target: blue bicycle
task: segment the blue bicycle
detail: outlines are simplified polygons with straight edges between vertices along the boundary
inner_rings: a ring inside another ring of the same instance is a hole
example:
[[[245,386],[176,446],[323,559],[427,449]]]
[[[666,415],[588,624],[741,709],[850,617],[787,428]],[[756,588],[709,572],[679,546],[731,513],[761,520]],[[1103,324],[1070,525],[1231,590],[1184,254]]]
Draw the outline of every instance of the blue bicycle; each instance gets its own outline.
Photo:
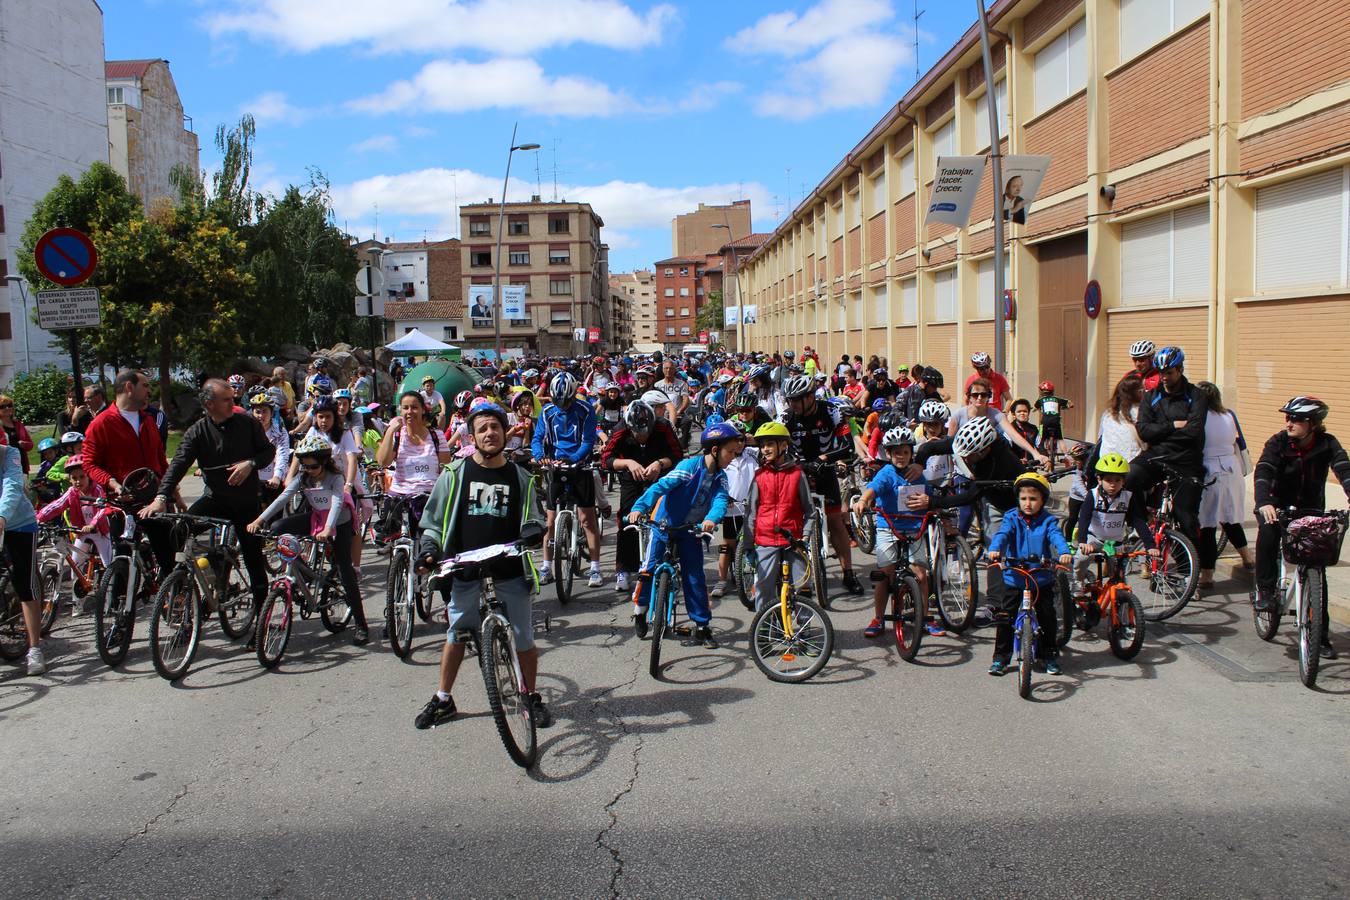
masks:
[[[1018,660],[1019,671],[1017,683],[1019,696],[1025,699],[1030,696],[1032,671],[1042,633],[1040,625],[1035,614],[1036,597],[1040,589],[1034,578],[1036,571],[1054,571],[1064,569],[1050,559],[1002,557],[993,565],[1016,572],[1023,580],[1022,599],[1013,624],[1013,657]]]
[[[663,641],[667,632],[679,633],[676,624],[676,613],[677,607],[675,595],[680,579],[678,558],[673,537],[682,532],[696,534],[707,543],[713,535],[705,533],[696,525],[669,526],[644,518],[641,523],[625,526],[629,528],[648,528],[660,531],[666,536],[665,550],[662,559],[650,574],[652,586],[651,600],[647,608],[647,622],[650,634],[649,672],[654,679],[660,680],[660,661]],[[639,576],[639,590],[645,589],[645,581],[649,573],[642,572]]]

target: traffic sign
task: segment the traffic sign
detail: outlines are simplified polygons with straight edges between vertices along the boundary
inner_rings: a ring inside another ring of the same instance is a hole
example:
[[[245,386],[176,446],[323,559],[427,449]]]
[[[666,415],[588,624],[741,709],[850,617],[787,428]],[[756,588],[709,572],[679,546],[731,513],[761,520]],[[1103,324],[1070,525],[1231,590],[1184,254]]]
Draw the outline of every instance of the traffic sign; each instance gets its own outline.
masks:
[[[97,326],[101,324],[100,293],[95,287],[37,292],[37,308],[40,328],[50,331],[66,330],[81,327]]]
[[[1100,283],[1096,280],[1090,280],[1085,290],[1084,301],[1084,309],[1087,316],[1092,319],[1096,319],[1100,313],[1102,301]]]
[[[358,271],[355,281],[358,292],[363,295],[369,295],[382,294],[384,287],[384,278],[382,270],[365,264]]]
[[[87,235],[73,228],[56,228],[48,231],[37,241],[34,250],[35,262],[41,274],[50,281],[66,287],[72,287],[83,283],[91,277],[96,267],[98,258],[94,244]]]
[[[355,314],[360,317],[384,317],[386,308],[386,298],[380,295],[358,296],[355,300]]]

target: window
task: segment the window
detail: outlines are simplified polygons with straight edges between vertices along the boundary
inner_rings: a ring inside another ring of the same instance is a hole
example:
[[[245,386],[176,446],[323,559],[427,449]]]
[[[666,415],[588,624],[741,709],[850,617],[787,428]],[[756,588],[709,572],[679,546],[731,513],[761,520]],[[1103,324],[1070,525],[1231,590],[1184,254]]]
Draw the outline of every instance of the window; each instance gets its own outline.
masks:
[[[955,119],[954,116],[932,133],[932,153],[934,158],[941,156],[951,156],[956,152],[955,141]]]
[[[956,269],[952,268],[936,274],[934,288],[934,321],[950,321],[956,319],[956,295],[957,273]]]
[[[668,288],[670,287],[664,289],[664,297],[675,297],[675,292],[674,288]]]
[[[513,285],[524,286],[524,295],[527,299],[532,296],[531,283],[529,279],[511,282]]]
[[[870,287],[872,311],[871,324],[875,326],[886,326],[889,322],[889,306],[887,289],[886,285],[882,284]]]
[[[549,263],[553,265],[570,263],[570,250],[566,249],[551,249],[549,252]]]
[[[469,235],[474,236],[482,236],[491,234],[490,223],[487,217],[470,219]]]
[[[571,321],[571,312],[567,310],[552,310],[550,313],[550,323],[556,325],[569,325]]]
[[[836,315],[835,326],[838,330],[845,330],[847,327],[847,304],[841,297],[835,306],[837,311]]]
[[[901,323],[912,324],[917,323],[917,283],[915,278],[909,278],[901,283],[899,319]]]
[[[570,230],[568,217],[564,216],[553,217],[552,215],[549,220],[549,233],[554,234],[568,234]]]
[[[870,203],[869,214],[874,215],[884,210],[887,203],[887,187],[884,167],[877,170],[869,180]]]
[[[1202,300],[1208,298],[1210,289],[1209,205],[1202,205],[1161,214],[1123,225],[1121,237],[1121,301],[1125,304],[1150,304],[1176,300]]]
[[[686,336],[690,335],[691,331],[690,326],[680,326],[680,332],[681,336]]]
[[[508,233],[511,235],[529,235],[529,223],[527,218],[525,219],[514,219],[508,222]]]
[[[674,277],[674,272],[673,268],[664,268],[664,277],[669,278]]]
[[[976,318],[994,318],[995,312],[994,300],[995,300],[994,258],[992,256],[978,262],[977,279]],[[1005,254],[1004,261],[1004,289],[1010,288],[1009,257]]]
[[[675,312],[673,307],[666,307],[665,310],[665,316],[669,318],[674,316]]]
[[[550,279],[549,285],[550,289],[549,291],[550,295],[572,295],[572,282],[570,278],[564,279]]]
[[[1120,7],[1120,58],[1122,62],[1129,60],[1151,46],[1209,11],[1209,3],[1205,0],[1121,0]]]
[[[704,290],[701,286],[696,289],[696,296],[700,297],[704,296]]]
[[[511,250],[509,254],[509,264],[514,266],[517,265],[530,265],[530,255],[528,250],[522,251]]]
[[[902,199],[915,192],[914,177],[915,179],[914,154],[912,148],[899,157],[898,166],[898,178],[899,182],[897,194]]]
[[[850,230],[861,225],[861,217],[860,192],[855,191],[848,195],[848,200],[846,204],[847,220],[847,228]]]
[[[680,307],[680,314],[682,317],[686,317],[690,315],[688,307]]]
[[[687,277],[689,274],[689,267],[680,267],[679,271],[680,277]]]
[[[689,287],[679,287],[679,296],[684,297],[690,296]]]
[[[988,103],[989,92],[987,91],[977,99],[975,109],[975,121],[977,138],[976,145],[978,149],[983,150],[991,146],[989,134]],[[1001,79],[996,82],[995,92],[999,122],[1000,141],[1007,132],[1007,124],[1009,120],[1009,110],[1007,100],[1006,80]]]
[[[1299,287],[1340,287],[1350,283],[1347,268],[1350,264],[1350,215],[1347,210],[1350,199],[1350,167],[1343,167],[1259,189],[1255,201],[1255,289],[1260,292]]]
[[[458,339],[458,326],[452,325],[448,326],[443,326],[443,340],[454,340]]]
[[[676,332],[675,328],[672,326],[668,326],[665,330],[665,334],[667,337],[671,337],[675,336]]]
[[[1086,83],[1086,19],[1082,18],[1036,53],[1034,59],[1034,111],[1037,115],[1083,88]]]
[[[471,250],[471,266],[478,267],[492,266],[491,250],[484,249],[482,250]]]
[[[403,296],[406,298],[413,298],[415,295],[415,285],[411,282],[403,282],[402,289]]]
[[[124,89],[121,87],[109,87],[107,90],[107,102],[110,104],[124,104]]]

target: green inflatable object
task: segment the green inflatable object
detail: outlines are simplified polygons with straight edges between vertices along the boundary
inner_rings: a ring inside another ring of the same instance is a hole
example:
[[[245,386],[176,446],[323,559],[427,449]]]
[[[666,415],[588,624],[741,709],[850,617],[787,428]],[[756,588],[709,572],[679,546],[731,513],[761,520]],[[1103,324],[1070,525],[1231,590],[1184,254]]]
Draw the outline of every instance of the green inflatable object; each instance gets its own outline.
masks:
[[[453,402],[453,397],[461,391],[470,390],[483,379],[477,371],[462,363],[435,359],[421,363],[407,373],[399,389],[399,394],[409,391],[420,391],[422,387],[422,379],[429,375],[436,379],[436,389],[448,402]]]

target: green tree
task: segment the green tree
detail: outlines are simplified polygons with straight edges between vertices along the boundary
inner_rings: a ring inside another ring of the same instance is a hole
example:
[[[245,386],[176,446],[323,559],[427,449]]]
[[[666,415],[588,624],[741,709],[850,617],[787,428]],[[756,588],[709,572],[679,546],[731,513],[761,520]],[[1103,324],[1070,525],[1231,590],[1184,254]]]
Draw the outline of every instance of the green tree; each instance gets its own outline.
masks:
[[[714,290],[707,293],[703,306],[699,309],[696,319],[696,331],[719,332],[723,329],[723,292],[719,290]]]

